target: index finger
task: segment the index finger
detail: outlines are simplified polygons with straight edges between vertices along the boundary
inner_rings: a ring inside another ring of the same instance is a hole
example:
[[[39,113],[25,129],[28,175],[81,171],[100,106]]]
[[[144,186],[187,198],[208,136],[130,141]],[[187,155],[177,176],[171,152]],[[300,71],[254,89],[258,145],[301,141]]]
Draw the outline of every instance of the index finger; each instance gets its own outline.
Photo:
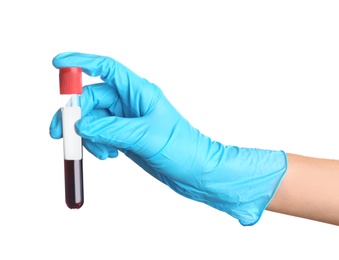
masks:
[[[52,61],[53,65],[57,68],[70,67],[81,67],[82,69],[87,75],[95,77],[100,75],[104,81],[109,75],[111,68],[123,69],[127,69],[127,68],[112,58],[104,56],[75,52],[65,52],[59,54],[54,57]]]
[[[142,115],[148,112],[156,102],[162,96],[162,92],[157,86],[142,78],[126,67],[117,61],[110,57],[97,55],[74,52],[66,52],[55,56],[52,63],[56,68],[69,67],[81,67],[84,73],[90,76],[100,76],[101,79],[108,84],[116,88],[124,105],[129,106],[135,110],[136,115]]]

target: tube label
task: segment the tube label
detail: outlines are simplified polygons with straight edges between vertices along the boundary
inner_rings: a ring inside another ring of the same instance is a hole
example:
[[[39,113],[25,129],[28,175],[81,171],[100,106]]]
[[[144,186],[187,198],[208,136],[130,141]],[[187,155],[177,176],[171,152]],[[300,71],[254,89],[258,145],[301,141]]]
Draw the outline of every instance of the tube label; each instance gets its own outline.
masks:
[[[81,108],[77,106],[73,106],[75,107],[65,107],[61,108],[62,114],[63,141],[64,149],[64,159],[67,160],[78,160],[82,159],[82,140],[80,136],[75,132],[75,122],[81,118]]]

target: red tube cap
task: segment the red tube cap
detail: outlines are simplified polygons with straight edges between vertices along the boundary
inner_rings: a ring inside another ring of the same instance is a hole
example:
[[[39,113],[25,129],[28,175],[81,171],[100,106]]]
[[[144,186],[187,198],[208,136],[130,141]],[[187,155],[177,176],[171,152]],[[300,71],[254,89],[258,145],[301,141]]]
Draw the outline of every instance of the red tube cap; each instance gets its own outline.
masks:
[[[66,68],[60,68],[59,71],[59,76],[60,94],[81,94],[82,92],[82,69],[77,67],[68,67]]]

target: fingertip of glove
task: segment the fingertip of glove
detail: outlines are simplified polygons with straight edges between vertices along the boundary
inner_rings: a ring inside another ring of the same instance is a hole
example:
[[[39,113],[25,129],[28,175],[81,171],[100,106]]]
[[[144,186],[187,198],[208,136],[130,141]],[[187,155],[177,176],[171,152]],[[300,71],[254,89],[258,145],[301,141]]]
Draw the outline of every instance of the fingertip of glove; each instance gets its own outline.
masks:
[[[75,124],[75,132],[83,137],[88,137],[93,135],[97,129],[98,127],[96,121],[102,117],[94,116],[89,116],[79,119]]]
[[[61,132],[54,129],[51,129],[50,127],[49,133],[51,138],[56,139],[60,139],[62,136]]]
[[[64,63],[64,59],[69,56],[76,54],[80,54],[81,53],[73,52],[63,52],[58,54],[52,59],[52,63],[54,67],[59,69],[60,68],[67,66],[70,66],[65,64]]]
[[[98,159],[103,160],[105,160],[109,157],[105,154],[106,155],[101,154],[97,154],[95,155]]]
[[[53,117],[49,127],[49,132],[50,136],[54,139],[58,139],[62,137],[62,133],[61,118],[61,110],[59,109],[55,114]]]
[[[101,160],[105,160],[109,158],[116,158],[118,156],[118,152],[115,150],[116,151],[103,150],[99,153],[97,152],[92,154],[96,155],[94,156]]]
[[[58,68],[62,67],[60,63],[60,59],[61,59],[65,56],[70,54],[73,52],[63,52],[58,54],[52,59],[52,63],[54,67]]]
[[[116,149],[112,151],[110,151],[108,156],[110,157],[108,158],[114,158],[118,157],[118,152]]]
[[[101,153],[97,154],[95,154],[96,157],[101,160],[105,160],[109,158],[116,158],[118,156],[118,152],[114,147],[113,150],[109,151],[109,149],[104,152],[103,150]]]
[[[83,118],[79,120],[75,123],[75,130],[77,134],[81,136],[82,135],[86,133],[86,129],[88,125],[85,121],[86,121],[86,118]]]

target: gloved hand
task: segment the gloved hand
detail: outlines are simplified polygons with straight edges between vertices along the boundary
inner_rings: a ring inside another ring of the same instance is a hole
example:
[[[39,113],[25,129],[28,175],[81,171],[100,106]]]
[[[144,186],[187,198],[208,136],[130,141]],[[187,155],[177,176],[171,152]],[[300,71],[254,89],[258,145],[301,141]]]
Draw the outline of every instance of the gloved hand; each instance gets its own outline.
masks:
[[[99,76],[105,82],[84,87],[80,100],[82,111],[82,118],[75,125],[76,131],[83,139],[83,143],[86,149],[98,158],[116,157],[119,150],[140,166],[147,172],[180,194],[188,198],[205,203],[229,214],[240,221],[241,225],[253,225],[259,220],[262,213],[274,195],[277,188],[285,173],[287,166],[286,154],[282,151],[241,148],[233,146],[226,146],[202,134],[189,123],[171,104],[157,86],[140,77],[118,62],[108,57],[78,53],[63,53],[56,56],[53,60],[53,64],[56,68],[76,66],[82,68],[83,72],[91,76]],[[50,127],[50,134],[52,138],[62,138],[60,110],[53,117]]]

